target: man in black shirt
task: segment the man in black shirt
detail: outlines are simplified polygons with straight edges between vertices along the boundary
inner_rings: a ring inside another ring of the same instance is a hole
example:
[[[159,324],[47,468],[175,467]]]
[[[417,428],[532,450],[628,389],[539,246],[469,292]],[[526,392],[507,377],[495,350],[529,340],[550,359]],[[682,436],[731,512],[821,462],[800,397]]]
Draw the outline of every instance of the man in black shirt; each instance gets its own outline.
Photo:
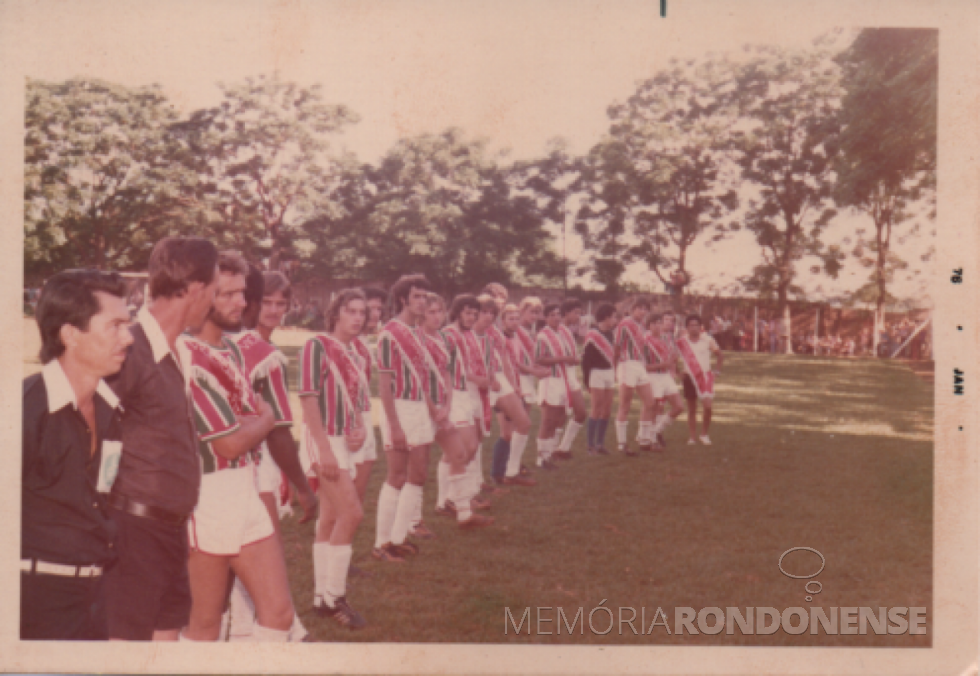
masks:
[[[90,270],[74,270],[57,274],[45,284],[37,309],[37,321],[42,340],[41,356],[43,370],[24,380],[22,459],[21,639],[86,640],[106,639],[105,615],[101,599],[102,571],[114,558],[114,524],[106,518],[104,496],[113,480],[120,447],[118,399],[101,379],[120,370],[132,339],[128,326],[129,316],[125,301],[126,285],[121,276]]]
[[[215,291],[218,253],[212,242],[196,238],[166,238],[155,245],[149,261],[148,300],[140,310],[133,332],[134,343],[119,375],[107,381],[122,402],[122,453],[118,476],[109,499],[110,515],[119,529],[118,561],[106,574],[106,599],[109,637],[121,640],[177,640],[179,631],[189,620],[191,600],[187,569],[188,549],[187,519],[197,504],[201,478],[201,463],[196,432],[188,406],[186,362],[176,347],[176,339],[186,328],[202,326],[211,309]]]

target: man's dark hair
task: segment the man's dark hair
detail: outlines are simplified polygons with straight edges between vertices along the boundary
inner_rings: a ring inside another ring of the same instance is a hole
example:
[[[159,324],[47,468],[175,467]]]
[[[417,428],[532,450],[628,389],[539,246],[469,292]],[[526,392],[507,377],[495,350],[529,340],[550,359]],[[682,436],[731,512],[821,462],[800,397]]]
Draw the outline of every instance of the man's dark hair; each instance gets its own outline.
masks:
[[[657,322],[662,320],[664,315],[660,313],[652,313],[647,316],[646,321],[647,328],[648,327]]]
[[[546,317],[556,310],[560,310],[561,306],[557,303],[549,302],[544,305],[542,312],[542,318],[548,318]]]
[[[575,298],[567,298],[561,303],[560,310],[563,317],[576,309],[582,309],[583,307],[582,302]]]
[[[337,321],[341,310],[353,301],[358,300],[366,302],[365,295],[361,289],[355,288],[348,288],[337,293],[331,301],[324,315],[324,327],[327,332],[332,332],[335,330]]]
[[[390,307],[389,316],[393,317],[401,313],[413,288],[428,291],[432,291],[431,285],[427,279],[423,274],[412,274],[410,275],[405,275],[398,279],[391,288],[389,297]]]
[[[279,271],[263,272],[263,283],[264,289],[263,296],[270,296],[280,291],[286,300],[292,300],[292,289],[291,284],[286,276]]]
[[[227,273],[237,275],[248,276],[249,272],[249,264],[241,255],[233,251],[223,251],[219,253],[218,262],[218,269],[219,273]]]
[[[455,297],[449,312],[449,321],[453,322],[457,321],[464,310],[470,308],[479,311],[481,306],[476,296],[469,294],[462,294]]]
[[[254,264],[248,263],[246,279],[246,287],[243,295],[247,305],[246,312],[250,308],[261,305],[265,291],[264,276],[262,271]]]
[[[362,290],[367,301],[374,300],[379,300],[383,303],[387,303],[388,295],[384,290],[374,287],[367,286],[362,288]]]
[[[183,294],[191,283],[198,282],[207,285],[213,281],[218,258],[218,252],[214,244],[207,240],[200,238],[169,237],[161,240],[154,246],[150,257],[148,269],[148,286],[150,299],[172,298]]]
[[[686,317],[685,322],[685,327],[689,326],[692,321],[696,321],[699,325],[703,326],[702,320],[700,316],[695,314],[691,314]]]
[[[597,308],[595,316],[595,320],[598,324],[616,313],[616,308],[612,304],[606,303],[602,303]]]
[[[651,307],[650,302],[646,298],[642,297],[635,297],[631,302],[629,306],[630,312],[634,309],[638,307],[646,308],[648,311]]]
[[[66,349],[61,339],[60,329],[67,324],[87,332],[92,317],[101,311],[101,305],[95,293],[100,292],[125,299],[128,289],[125,280],[116,273],[108,273],[95,270],[68,270],[54,275],[45,283],[38,302],[35,315],[41,338],[40,361],[45,364],[61,356]]]

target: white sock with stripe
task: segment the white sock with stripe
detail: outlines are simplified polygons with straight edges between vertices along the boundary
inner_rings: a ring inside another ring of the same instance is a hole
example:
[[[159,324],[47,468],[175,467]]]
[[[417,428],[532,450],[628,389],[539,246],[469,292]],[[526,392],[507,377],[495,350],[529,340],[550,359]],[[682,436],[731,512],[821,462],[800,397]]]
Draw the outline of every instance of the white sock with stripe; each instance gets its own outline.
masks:
[[[417,506],[422,500],[422,487],[406,482],[400,493],[395,518],[391,530],[391,542],[397,546],[404,543],[413,519],[416,513]]]
[[[352,554],[352,545],[328,545],[326,555],[327,561],[326,584],[323,596],[324,602],[328,607],[333,608],[338,598],[345,596],[348,572]]]
[[[380,547],[391,542],[391,531],[396,515],[401,491],[393,487],[385,481],[379,495],[376,524],[376,536],[375,547]]]
[[[528,442],[529,436],[513,432],[510,444],[510,453],[507,464],[506,473],[506,477],[515,477],[519,474],[522,457]]]

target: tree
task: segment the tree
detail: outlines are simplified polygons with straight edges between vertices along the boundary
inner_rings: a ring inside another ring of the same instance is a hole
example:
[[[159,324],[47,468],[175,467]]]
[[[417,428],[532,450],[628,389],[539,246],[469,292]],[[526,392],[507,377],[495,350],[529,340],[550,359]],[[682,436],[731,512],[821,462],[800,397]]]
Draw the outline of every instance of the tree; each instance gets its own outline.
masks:
[[[212,206],[219,221],[212,226],[219,244],[234,246],[253,259],[269,256],[269,269],[279,269],[283,256],[292,254],[297,227],[314,217],[319,210],[329,210],[328,202],[342,170],[337,159],[328,155],[328,136],[358,121],[358,116],[346,106],[324,104],[321,85],[302,87],[273,75],[250,78],[237,85],[220,85],[224,98],[218,106],[194,112],[187,121],[175,127],[174,131],[186,144],[186,159],[205,179],[199,193],[201,200]]]
[[[154,242],[166,235],[187,233],[201,215],[192,196],[198,178],[176,159],[180,149],[167,132],[178,117],[158,86],[130,88],[97,80],[75,79],[58,84],[29,79],[27,85],[25,131],[25,272],[28,277],[45,276],[66,268],[89,267],[124,270],[144,269]]]
[[[797,263],[807,255],[820,256],[826,273],[835,277],[840,268],[841,253],[836,249],[828,249],[821,241],[822,232],[836,213],[829,205],[833,184],[839,122],[837,116],[841,94],[838,70],[825,43],[818,43],[813,49],[793,52],[773,47],[757,47],[740,67],[733,95],[738,104],[741,121],[732,128],[731,138],[743,179],[754,185],[756,195],[749,198],[745,215],[745,225],[754,234],[764,259],[743,282],[748,289],[777,300],[777,313],[784,316],[784,335],[792,335],[789,302],[790,294],[802,296],[802,289],[795,283]],[[791,341],[787,341],[786,352],[792,353]]]
[[[730,118],[726,93],[731,86],[731,68],[724,58],[701,61],[672,61],[669,68],[641,83],[626,103],[610,106],[608,112],[611,122],[609,134],[588,154],[588,182],[593,185],[588,198],[580,211],[577,227],[596,255],[596,268],[605,263],[611,273],[622,272],[629,263],[642,262],[666,286],[672,269],[690,279],[687,253],[696,240],[711,231],[714,242],[723,237],[728,229],[738,229],[738,224],[725,225],[721,219],[738,205],[734,179],[724,143]]]
[[[352,223],[366,244],[364,269],[371,277],[390,281],[407,272],[424,272],[439,290],[450,295],[480,287],[490,281],[509,283],[555,278],[560,269],[544,224],[545,216],[530,196],[519,195],[509,179],[509,174],[489,156],[483,142],[466,140],[457,128],[438,133],[399,140],[376,167],[367,167],[365,171],[372,199]]]
[[[915,201],[931,194],[935,185],[938,49],[938,32],[933,29],[874,28],[862,30],[853,43],[835,60],[842,66],[842,82],[845,92],[840,112],[840,154],[836,161],[837,184],[834,196],[839,205],[856,209],[869,215],[874,225],[873,239],[867,239],[859,233],[855,252],[861,259],[868,250],[874,259],[864,264],[874,267],[870,283],[856,293],[863,299],[871,298],[875,305],[874,352],[877,356],[878,330],[889,295],[887,287],[894,270],[906,267],[892,250],[892,238],[896,229],[910,218]]]

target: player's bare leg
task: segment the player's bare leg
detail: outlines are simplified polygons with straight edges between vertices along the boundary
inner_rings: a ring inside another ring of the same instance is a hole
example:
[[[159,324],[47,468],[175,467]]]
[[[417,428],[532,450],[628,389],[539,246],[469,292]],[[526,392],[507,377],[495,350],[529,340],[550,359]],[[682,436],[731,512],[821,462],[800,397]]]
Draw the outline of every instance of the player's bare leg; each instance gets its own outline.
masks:
[[[387,476],[380,493],[377,511],[375,547],[372,552],[373,556],[381,560],[396,562],[402,562],[404,557],[391,546],[391,532],[396,515],[401,491],[407,479],[409,454],[405,451],[390,449],[385,449],[387,461]]]
[[[446,502],[441,505],[437,503],[436,513],[446,515],[455,515],[459,526],[464,529],[487,526],[493,523],[492,518],[474,514],[471,501],[476,497],[475,485],[467,481],[466,468],[476,451],[471,453],[467,446],[469,435],[476,435],[471,425],[461,428],[437,429],[435,440],[443,450],[444,457],[440,465],[447,464],[445,480],[447,485],[445,489]]]
[[[556,430],[565,423],[566,412],[564,406],[553,406],[544,402],[541,407],[542,411],[538,440],[539,465],[546,469],[558,469],[552,460],[553,454],[557,448]]]
[[[320,505],[320,517],[317,524],[314,542],[315,577],[314,584],[314,609],[319,615],[333,617],[351,629],[362,628],[366,624],[361,616],[346,604],[346,590],[354,536],[363,518],[363,507],[354,482],[347,471],[341,470],[335,480],[331,481],[321,478],[319,489]]]
[[[291,597],[284,554],[281,541],[278,537],[273,536],[254,543],[244,546],[238,556],[231,559],[231,568],[243,583],[254,601],[256,610],[256,624],[253,630],[253,640],[287,642],[289,631],[293,624],[295,612]]]
[[[697,399],[688,399],[687,402],[689,435],[688,445],[695,445],[697,436]]]

